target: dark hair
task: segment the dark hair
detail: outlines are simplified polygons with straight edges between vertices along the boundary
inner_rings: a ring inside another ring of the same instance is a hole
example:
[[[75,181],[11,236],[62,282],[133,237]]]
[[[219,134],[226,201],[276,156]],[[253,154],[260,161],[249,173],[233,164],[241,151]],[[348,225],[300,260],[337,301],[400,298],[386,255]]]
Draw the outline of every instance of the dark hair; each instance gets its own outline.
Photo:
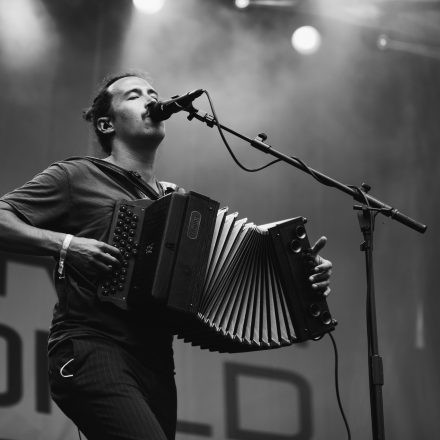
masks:
[[[109,75],[104,78],[99,87],[96,95],[91,106],[83,111],[83,118],[92,124],[96,135],[103,150],[106,154],[111,154],[111,142],[113,135],[112,133],[108,134],[101,132],[98,128],[98,119],[102,117],[112,116],[112,94],[107,90],[112,84],[120,79],[128,77],[139,77],[150,81],[148,75],[142,71],[130,71],[124,73]]]

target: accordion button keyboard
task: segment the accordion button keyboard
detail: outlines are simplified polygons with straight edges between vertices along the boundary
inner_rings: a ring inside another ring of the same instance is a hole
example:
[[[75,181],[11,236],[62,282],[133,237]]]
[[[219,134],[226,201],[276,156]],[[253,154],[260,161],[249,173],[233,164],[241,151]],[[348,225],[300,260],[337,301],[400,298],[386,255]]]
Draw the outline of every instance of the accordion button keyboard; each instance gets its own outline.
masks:
[[[137,255],[139,244],[134,241],[138,224],[138,216],[130,209],[126,205],[122,204],[119,208],[117,215],[112,241],[114,246],[118,247],[122,255],[121,265],[120,269],[112,273],[109,280],[105,281],[102,287],[101,294],[104,296],[113,295],[111,296],[121,295],[117,292],[123,292],[126,287],[126,282],[129,264],[129,260]]]

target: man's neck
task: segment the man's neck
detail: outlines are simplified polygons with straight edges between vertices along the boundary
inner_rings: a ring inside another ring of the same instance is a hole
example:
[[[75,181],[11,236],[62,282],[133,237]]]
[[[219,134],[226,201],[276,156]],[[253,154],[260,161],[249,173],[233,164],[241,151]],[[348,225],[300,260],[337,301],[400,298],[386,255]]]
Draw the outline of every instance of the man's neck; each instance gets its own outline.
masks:
[[[143,150],[142,152],[138,152],[126,149],[117,148],[113,148],[111,155],[103,159],[108,162],[116,165],[128,171],[135,171],[140,174],[143,180],[156,189],[155,166],[155,162],[156,150]]]

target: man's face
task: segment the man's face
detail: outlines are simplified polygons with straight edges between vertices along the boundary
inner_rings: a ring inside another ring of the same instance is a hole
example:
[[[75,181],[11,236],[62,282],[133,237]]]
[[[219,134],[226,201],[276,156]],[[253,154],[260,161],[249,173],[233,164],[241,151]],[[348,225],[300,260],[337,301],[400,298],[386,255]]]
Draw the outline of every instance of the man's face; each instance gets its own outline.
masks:
[[[158,122],[153,122],[149,117],[148,106],[158,100],[158,94],[152,86],[144,79],[137,77],[126,77],[118,80],[111,85],[108,90],[112,95],[112,122],[116,137],[131,145],[148,144],[158,145],[165,135],[164,125],[162,121]]]

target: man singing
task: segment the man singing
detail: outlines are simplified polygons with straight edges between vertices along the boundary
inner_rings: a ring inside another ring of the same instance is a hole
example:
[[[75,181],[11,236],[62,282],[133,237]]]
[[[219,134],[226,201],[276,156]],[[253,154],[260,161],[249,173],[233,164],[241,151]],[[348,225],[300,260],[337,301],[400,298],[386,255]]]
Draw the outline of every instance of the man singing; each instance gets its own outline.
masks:
[[[125,311],[97,299],[98,283],[115,269],[124,270],[121,266],[122,257],[118,249],[105,243],[112,217],[115,201],[122,199],[158,198],[170,192],[183,190],[175,185],[157,181],[154,170],[156,152],[165,135],[164,122],[154,122],[149,116],[149,106],[158,101],[158,94],[142,73],[125,73],[108,79],[100,89],[91,106],[84,115],[92,124],[107,158],[74,158],[55,163],[21,187],[0,198],[0,250],[30,255],[53,256],[57,262],[55,281],[58,301],[54,309],[48,344],[49,364],[49,379],[53,400],[90,440],[170,440],[175,438],[177,407],[171,332],[166,323],[166,311],[159,304],[142,311]],[[316,267],[311,280],[312,287],[326,296],[330,291],[331,263],[318,255],[327,240],[321,237],[313,247]]]

